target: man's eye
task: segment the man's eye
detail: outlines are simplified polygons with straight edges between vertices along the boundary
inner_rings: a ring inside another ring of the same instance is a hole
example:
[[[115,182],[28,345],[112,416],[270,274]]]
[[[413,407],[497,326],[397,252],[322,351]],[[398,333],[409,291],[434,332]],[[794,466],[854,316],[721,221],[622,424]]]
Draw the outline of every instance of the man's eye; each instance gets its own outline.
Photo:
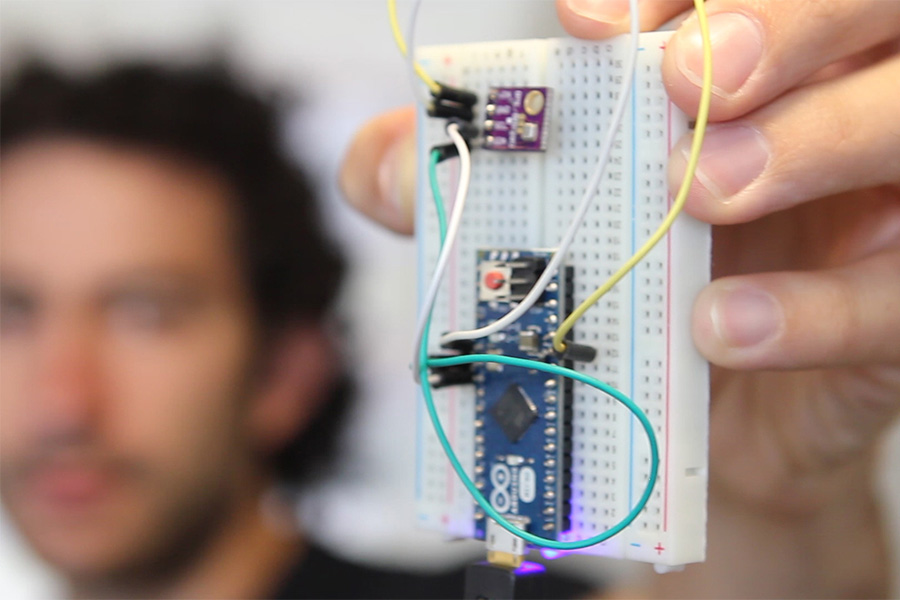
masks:
[[[0,330],[4,333],[14,333],[27,330],[31,325],[34,318],[35,308],[34,303],[23,297],[2,295],[0,298]]]

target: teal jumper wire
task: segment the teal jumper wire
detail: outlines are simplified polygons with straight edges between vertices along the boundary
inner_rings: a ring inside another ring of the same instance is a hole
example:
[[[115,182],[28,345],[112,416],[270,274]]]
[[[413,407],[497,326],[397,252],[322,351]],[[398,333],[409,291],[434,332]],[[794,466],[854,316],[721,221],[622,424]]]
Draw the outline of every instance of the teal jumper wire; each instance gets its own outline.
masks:
[[[597,379],[567,368],[537,361],[499,355],[477,354],[429,359],[427,353],[430,325],[430,314],[420,348],[420,376],[423,395],[427,411],[438,439],[457,476],[484,512],[509,532],[536,546],[562,550],[575,550],[585,548],[608,540],[630,525],[643,510],[652,495],[658,474],[660,459],[657,439],[651,423],[643,411],[626,395]],[[453,366],[474,363],[495,363],[544,372],[573,379],[595,388],[611,396],[626,407],[641,424],[647,436],[651,454],[650,473],[643,493],[627,515],[613,527],[597,535],[582,540],[559,541],[541,537],[519,529],[494,509],[465,471],[450,443],[438,416],[428,378],[428,369]],[[439,153],[431,151],[429,165],[429,176],[439,223],[441,245],[443,245],[446,232],[446,216],[436,174]]]

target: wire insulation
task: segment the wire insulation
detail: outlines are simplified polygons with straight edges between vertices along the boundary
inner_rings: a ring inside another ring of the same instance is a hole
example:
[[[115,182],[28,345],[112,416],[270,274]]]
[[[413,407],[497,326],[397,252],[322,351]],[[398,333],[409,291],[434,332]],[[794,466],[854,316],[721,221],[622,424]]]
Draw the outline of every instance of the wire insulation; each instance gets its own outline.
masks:
[[[423,89],[423,87],[420,83],[419,71],[417,70],[415,34],[416,34],[416,27],[419,11],[423,0],[415,0],[410,11],[409,19],[406,38],[408,51],[404,61],[407,67],[407,73],[409,80],[410,86],[418,104],[427,110],[431,102],[430,90]]]
[[[559,352],[566,350],[565,337],[587,310],[597,302],[638,264],[667,233],[686,203],[698,162],[707,125],[712,87],[712,55],[708,24],[703,0],[694,0],[701,32],[703,52],[703,78],[701,96],[691,149],[684,177],[669,212],[654,234],[603,284],[599,287],[572,312],[560,325],[553,337],[553,348]]]
[[[429,169],[429,179],[436,210],[439,228],[440,242],[443,246],[446,237],[447,225],[446,213],[442,195],[437,176],[437,165],[440,160],[441,154],[439,150],[434,149],[430,152]]]
[[[656,481],[660,462],[658,444],[653,428],[646,415],[635,403],[621,392],[594,378],[557,365],[519,358],[485,354],[429,359],[427,352],[432,309],[427,312],[423,335],[419,348],[420,379],[426,408],[438,439],[452,467],[464,485],[485,513],[512,534],[521,537],[532,544],[562,550],[573,550],[597,544],[615,535],[634,521],[649,501]],[[494,509],[465,471],[445,433],[435,406],[431,386],[428,380],[428,368],[490,362],[545,372],[555,375],[571,378],[582,382],[610,395],[628,408],[641,423],[647,435],[651,456],[650,471],[644,492],[629,513],[618,523],[608,530],[596,536],[582,540],[563,542],[530,534],[517,528]],[[446,220],[442,197],[437,179],[436,166],[440,156],[439,151],[433,149],[430,155],[429,170],[432,193],[439,224],[440,241],[443,250],[446,243],[446,228],[441,224]]]
[[[600,381],[581,373],[551,364],[498,355],[480,354],[431,359],[427,359],[427,338],[431,323],[427,323],[420,348],[420,378],[427,411],[438,439],[454,471],[481,509],[507,531],[534,545],[560,550],[577,550],[603,542],[618,534],[627,527],[640,515],[652,495],[658,475],[660,460],[658,443],[652,426],[644,412],[625,395]],[[602,533],[585,539],[572,541],[560,541],[542,537],[521,530],[498,513],[473,482],[460,462],[440,422],[428,378],[428,369],[480,362],[490,362],[539,371],[574,379],[608,394],[628,408],[641,425],[647,437],[650,450],[650,470],[644,492],[626,516],[618,523]]]
[[[394,39],[399,50],[405,56],[409,56],[410,53],[405,40],[398,21],[396,0],[387,0],[388,10],[391,29]],[[413,59],[413,68],[418,76],[427,86],[431,92],[437,94],[440,90],[440,85],[432,78],[427,73],[424,68]]]
[[[418,383],[421,369],[419,348],[425,339],[427,343],[427,324],[430,320],[432,310],[458,234],[467,198],[471,177],[471,153],[466,141],[460,133],[458,124],[452,123],[447,126],[447,132],[457,149],[460,162],[460,171],[455,200],[451,212],[447,229],[446,239],[441,248],[435,270],[425,295],[416,329],[416,334],[412,365],[414,378]]]
[[[481,354],[428,359],[428,340],[435,299],[459,230],[471,175],[471,157],[468,146],[454,124],[446,129],[460,154],[460,175],[455,202],[447,225],[436,169],[440,157],[437,151],[430,152],[429,173],[439,224],[441,247],[434,274],[425,297],[417,329],[415,358],[413,362],[414,376],[420,381],[428,414],[440,443],[458,477],[486,515],[512,534],[534,545],[561,550],[576,550],[600,543],[614,536],[630,525],[645,507],[653,493],[660,465],[659,448],[654,429],[645,413],[627,396],[597,379],[561,366],[520,358],[489,354]],[[651,457],[647,482],[643,493],[624,518],[608,530],[586,539],[565,542],[541,537],[519,529],[494,509],[465,471],[442,427],[428,379],[428,369],[476,363],[495,363],[542,372],[573,379],[609,395],[625,406],[640,423],[646,433]],[[564,350],[564,335],[588,308],[636,265],[666,233],[685,202],[697,163],[707,121],[711,86],[711,53],[708,27],[703,0],[695,0],[704,47],[704,75],[701,102],[686,174],[669,214],[655,234],[606,283],[597,290],[564,321],[554,338],[554,346],[560,341]],[[605,168],[608,157],[602,157],[582,201],[585,213]],[[534,301],[538,298],[555,273],[568,248],[562,243],[541,278],[550,273]],[[632,28],[637,26],[636,0],[630,0]],[[621,120],[620,116],[606,133],[613,138]],[[585,216],[581,214],[570,226],[570,231],[575,232]],[[392,11],[392,24],[396,24],[395,1],[388,0]],[[633,79],[635,61],[630,65],[629,92]],[[636,60],[637,35],[633,33],[632,41]],[[559,260],[551,272],[551,266],[559,255]],[[458,337],[454,339],[474,339],[470,337]],[[540,278],[532,292],[541,284]],[[526,312],[531,304],[520,312]]]
[[[616,535],[633,522],[644,508],[652,495],[658,474],[660,461],[658,443],[651,423],[643,411],[630,399],[621,392],[590,376],[556,365],[508,356],[480,354],[431,359],[427,359],[427,340],[423,340],[421,348],[422,388],[427,410],[438,439],[457,476],[484,512],[506,530],[534,545],[561,550],[576,550],[600,543]],[[582,540],[562,541],[541,537],[519,529],[494,509],[465,471],[453,449],[440,422],[427,375],[428,368],[446,367],[480,362],[495,363],[539,371],[574,379],[610,395],[627,408],[639,421],[647,435],[651,458],[647,483],[641,496],[625,517],[609,529],[597,535]]]
[[[576,212],[556,251],[540,276],[526,296],[511,311],[490,324],[477,329],[452,332],[441,337],[441,345],[460,340],[476,339],[496,333],[514,323],[538,301],[560,267],[575,239],[581,224],[584,220],[597,190],[606,172],[612,149],[630,97],[639,49],[639,38],[640,30],[637,0],[629,0],[631,13],[630,24],[630,43],[629,58],[612,117],[601,144],[600,155],[597,165],[586,187]]]

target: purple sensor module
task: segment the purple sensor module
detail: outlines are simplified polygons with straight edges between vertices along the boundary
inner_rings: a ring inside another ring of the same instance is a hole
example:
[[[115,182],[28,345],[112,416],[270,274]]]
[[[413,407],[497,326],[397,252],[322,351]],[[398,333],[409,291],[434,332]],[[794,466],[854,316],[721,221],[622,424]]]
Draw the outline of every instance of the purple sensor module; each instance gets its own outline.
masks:
[[[549,113],[552,90],[546,87],[498,87],[490,89],[485,110],[485,120],[483,124],[485,135],[484,148],[490,150],[513,151],[545,151],[547,144],[547,136],[549,129],[544,120]]]

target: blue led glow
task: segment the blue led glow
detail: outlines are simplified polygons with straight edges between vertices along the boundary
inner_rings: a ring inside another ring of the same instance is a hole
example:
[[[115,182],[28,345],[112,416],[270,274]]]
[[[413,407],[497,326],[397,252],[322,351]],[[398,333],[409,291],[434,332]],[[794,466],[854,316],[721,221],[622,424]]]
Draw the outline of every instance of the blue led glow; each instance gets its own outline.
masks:
[[[542,565],[538,563],[526,561],[515,570],[515,574],[519,576],[524,575],[532,575],[542,573],[546,571],[546,568]]]
[[[560,550],[549,548],[540,548],[540,553],[544,559],[550,560],[554,560],[560,558],[564,556],[575,554],[580,554],[580,550]]]

